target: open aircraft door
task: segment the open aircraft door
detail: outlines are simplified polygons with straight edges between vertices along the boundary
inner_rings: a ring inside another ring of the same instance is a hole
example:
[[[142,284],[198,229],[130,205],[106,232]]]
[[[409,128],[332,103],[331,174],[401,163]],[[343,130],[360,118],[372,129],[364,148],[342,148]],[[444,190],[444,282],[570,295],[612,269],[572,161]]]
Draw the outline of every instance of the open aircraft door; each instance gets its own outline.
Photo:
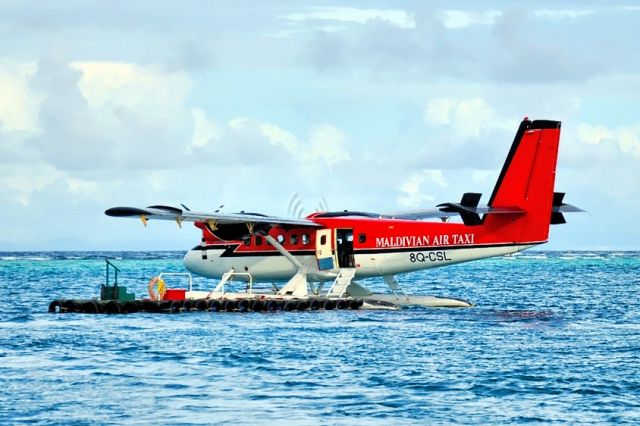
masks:
[[[332,249],[332,229],[321,229],[316,231],[316,255],[319,270],[329,270],[334,269],[334,257]]]

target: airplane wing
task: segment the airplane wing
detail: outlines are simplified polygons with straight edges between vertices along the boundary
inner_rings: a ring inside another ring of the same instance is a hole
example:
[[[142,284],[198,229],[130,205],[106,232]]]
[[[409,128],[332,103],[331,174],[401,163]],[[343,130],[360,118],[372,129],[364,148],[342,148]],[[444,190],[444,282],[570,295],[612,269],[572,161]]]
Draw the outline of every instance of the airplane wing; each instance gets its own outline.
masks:
[[[128,207],[114,207],[105,211],[106,215],[114,217],[133,217],[140,218],[144,224],[150,219],[170,220],[175,221],[180,225],[182,221],[193,222],[198,222],[215,223],[216,225],[233,224],[243,224],[286,225],[319,227],[322,226],[310,220],[301,218],[283,218],[275,216],[270,216],[257,213],[247,213],[243,212],[237,213],[200,213],[169,206],[155,205],[144,208]]]

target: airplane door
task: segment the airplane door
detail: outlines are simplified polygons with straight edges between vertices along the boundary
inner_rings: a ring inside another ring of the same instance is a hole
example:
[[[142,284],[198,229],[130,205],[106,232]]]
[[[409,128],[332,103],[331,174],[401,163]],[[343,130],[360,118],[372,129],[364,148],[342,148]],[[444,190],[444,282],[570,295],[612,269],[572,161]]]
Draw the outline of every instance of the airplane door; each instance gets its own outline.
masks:
[[[336,239],[338,262],[339,267],[344,268],[342,267],[355,268],[353,240],[353,229],[337,229],[336,232]]]
[[[322,229],[316,231],[316,257],[318,262],[318,266],[319,270],[327,270],[334,269],[334,262],[332,249],[331,245],[332,229]]]

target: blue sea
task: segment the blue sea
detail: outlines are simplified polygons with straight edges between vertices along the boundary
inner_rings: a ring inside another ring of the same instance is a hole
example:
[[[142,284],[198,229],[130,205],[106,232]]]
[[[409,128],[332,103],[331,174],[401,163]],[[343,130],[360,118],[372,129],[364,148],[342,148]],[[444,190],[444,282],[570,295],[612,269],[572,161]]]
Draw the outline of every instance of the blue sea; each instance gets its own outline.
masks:
[[[104,257],[109,257],[121,270],[119,282],[144,297],[149,278],[163,271],[182,272],[181,252],[66,252],[18,253],[0,252],[0,423],[5,424],[30,423],[99,424],[368,424],[445,424],[566,423],[571,424],[640,423],[640,252],[532,252],[399,276],[400,283],[412,293],[459,297],[473,301],[474,308],[416,308],[397,311],[338,311],[255,313],[209,313],[100,315],[47,313],[48,304],[56,298],[89,298],[97,296],[104,279]],[[210,288],[214,282],[196,277],[193,287]],[[384,291],[383,281],[370,279],[365,284]]]

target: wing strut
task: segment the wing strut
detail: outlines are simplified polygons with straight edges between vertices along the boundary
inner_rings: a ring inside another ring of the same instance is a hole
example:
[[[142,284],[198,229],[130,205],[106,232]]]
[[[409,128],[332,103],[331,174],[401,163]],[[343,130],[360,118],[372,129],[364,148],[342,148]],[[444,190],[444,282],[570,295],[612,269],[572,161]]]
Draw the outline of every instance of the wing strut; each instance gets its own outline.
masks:
[[[298,270],[297,272],[277,294],[283,296],[288,296],[286,295],[302,297],[307,296],[308,292],[307,270],[297,259],[269,234],[264,235],[265,240],[271,244],[275,249],[292,263]]]

